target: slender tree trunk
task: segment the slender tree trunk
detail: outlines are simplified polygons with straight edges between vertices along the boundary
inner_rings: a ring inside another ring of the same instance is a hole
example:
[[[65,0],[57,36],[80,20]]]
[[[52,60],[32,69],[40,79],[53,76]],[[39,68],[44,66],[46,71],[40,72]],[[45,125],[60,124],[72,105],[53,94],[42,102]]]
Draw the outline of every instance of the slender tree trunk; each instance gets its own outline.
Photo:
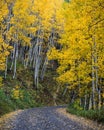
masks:
[[[95,77],[96,79],[95,74],[95,67],[94,69],[95,63],[95,55],[94,46],[92,44],[92,58],[91,56],[92,62],[92,97],[93,109],[95,110],[96,107],[95,102]]]
[[[16,76],[16,72],[17,64],[18,52],[18,44],[15,44],[15,52],[14,65],[14,69],[13,80]]]
[[[87,102],[87,95],[85,95],[84,107],[84,110],[86,110]]]
[[[47,66],[48,60],[47,55],[46,57],[41,71],[41,78],[43,81],[44,76]]]
[[[100,78],[100,83],[98,91],[98,108],[100,111],[101,105],[101,88],[102,82],[102,78]]]
[[[8,56],[6,59],[5,71],[5,75],[4,77],[6,80],[7,75],[8,63]]]
[[[92,97],[93,105],[93,109],[95,109],[95,77],[94,70],[94,66],[92,64]]]
[[[90,93],[89,102],[89,110],[93,109],[92,108],[92,95]]]
[[[99,88],[98,93],[98,99],[99,97],[98,104],[98,108],[100,111],[101,105],[101,92]]]
[[[11,65],[10,70],[12,70],[14,63],[15,55],[15,51],[16,47],[15,49],[15,43],[13,46],[13,50],[11,58],[12,61]]]

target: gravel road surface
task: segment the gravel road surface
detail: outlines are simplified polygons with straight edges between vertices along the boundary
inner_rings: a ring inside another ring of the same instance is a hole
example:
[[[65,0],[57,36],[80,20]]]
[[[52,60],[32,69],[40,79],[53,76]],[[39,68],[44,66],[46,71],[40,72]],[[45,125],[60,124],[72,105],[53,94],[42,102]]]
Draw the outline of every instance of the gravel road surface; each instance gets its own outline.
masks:
[[[66,107],[59,106],[57,107],[50,107],[36,108],[24,110],[17,114],[14,118],[10,120],[6,126],[1,128],[0,130],[93,130],[90,126],[86,125],[83,124],[85,123],[80,123],[76,121],[71,119],[70,116],[68,117],[63,114],[59,112],[57,111],[59,111],[65,108]],[[98,130],[97,128],[96,130]],[[101,130],[100,128],[99,130]]]

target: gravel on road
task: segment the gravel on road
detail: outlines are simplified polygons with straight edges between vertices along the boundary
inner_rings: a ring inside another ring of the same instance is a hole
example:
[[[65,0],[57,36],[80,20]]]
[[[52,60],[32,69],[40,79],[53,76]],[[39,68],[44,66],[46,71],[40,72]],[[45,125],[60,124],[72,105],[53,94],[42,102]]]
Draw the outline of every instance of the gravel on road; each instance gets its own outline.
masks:
[[[13,116],[8,116],[10,117],[5,120],[7,121],[1,121],[0,119],[0,130],[104,130],[102,126],[95,124],[97,125],[91,125],[92,121],[91,123],[87,122],[87,120],[79,117],[74,116],[70,114],[66,113],[65,109],[66,109],[65,107],[61,106],[57,106],[55,107],[51,107],[35,108],[23,110],[18,111],[13,114]]]

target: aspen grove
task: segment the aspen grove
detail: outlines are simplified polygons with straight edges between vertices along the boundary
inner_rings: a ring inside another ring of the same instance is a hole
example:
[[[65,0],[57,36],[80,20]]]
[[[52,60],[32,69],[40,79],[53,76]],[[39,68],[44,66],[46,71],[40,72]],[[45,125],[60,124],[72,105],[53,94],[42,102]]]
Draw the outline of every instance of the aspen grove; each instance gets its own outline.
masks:
[[[76,108],[85,110],[94,109],[100,109],[104,107],[104,0],[69,0],[71,1],[63,0],[1,0],[0,3],[0,58],[0,71],[3,71],[3,75],[0,79],[0,85],[2,85],[2,78],[6,79],[8,74],[8,70],[12,72],[12,78],[16,80],[17,74],[17,64],[20,63],[26,68],[31,67],[34,73],[33,78],[34,88],[38,89],[39,84],[40,80],[44,80],[44,75],[47,70],[48,65],[51,64],[56,68],[57,77],[55,77],[56,82],[60,85],[65,88],[63,95],[65,95],[67,91],[69,92],[68,99],[70,104],[77,104]]]

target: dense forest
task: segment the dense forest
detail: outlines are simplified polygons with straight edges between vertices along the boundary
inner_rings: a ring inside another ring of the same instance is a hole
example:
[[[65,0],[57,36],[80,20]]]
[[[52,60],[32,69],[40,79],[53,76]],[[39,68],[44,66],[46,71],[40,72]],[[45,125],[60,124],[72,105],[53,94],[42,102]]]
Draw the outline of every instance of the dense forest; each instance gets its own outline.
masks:
[[[104,44],[104,0],[61,0],[5,0],[1,0],[0,3],[0,70],[0,114],[3,114],[7,112],[22,108],[27,108],[37,106],[48,105],[69,104],[68,112],[73,109],[83,111],[102,112],[104,115]],[[102,115],[101,119],[104,118]]]

